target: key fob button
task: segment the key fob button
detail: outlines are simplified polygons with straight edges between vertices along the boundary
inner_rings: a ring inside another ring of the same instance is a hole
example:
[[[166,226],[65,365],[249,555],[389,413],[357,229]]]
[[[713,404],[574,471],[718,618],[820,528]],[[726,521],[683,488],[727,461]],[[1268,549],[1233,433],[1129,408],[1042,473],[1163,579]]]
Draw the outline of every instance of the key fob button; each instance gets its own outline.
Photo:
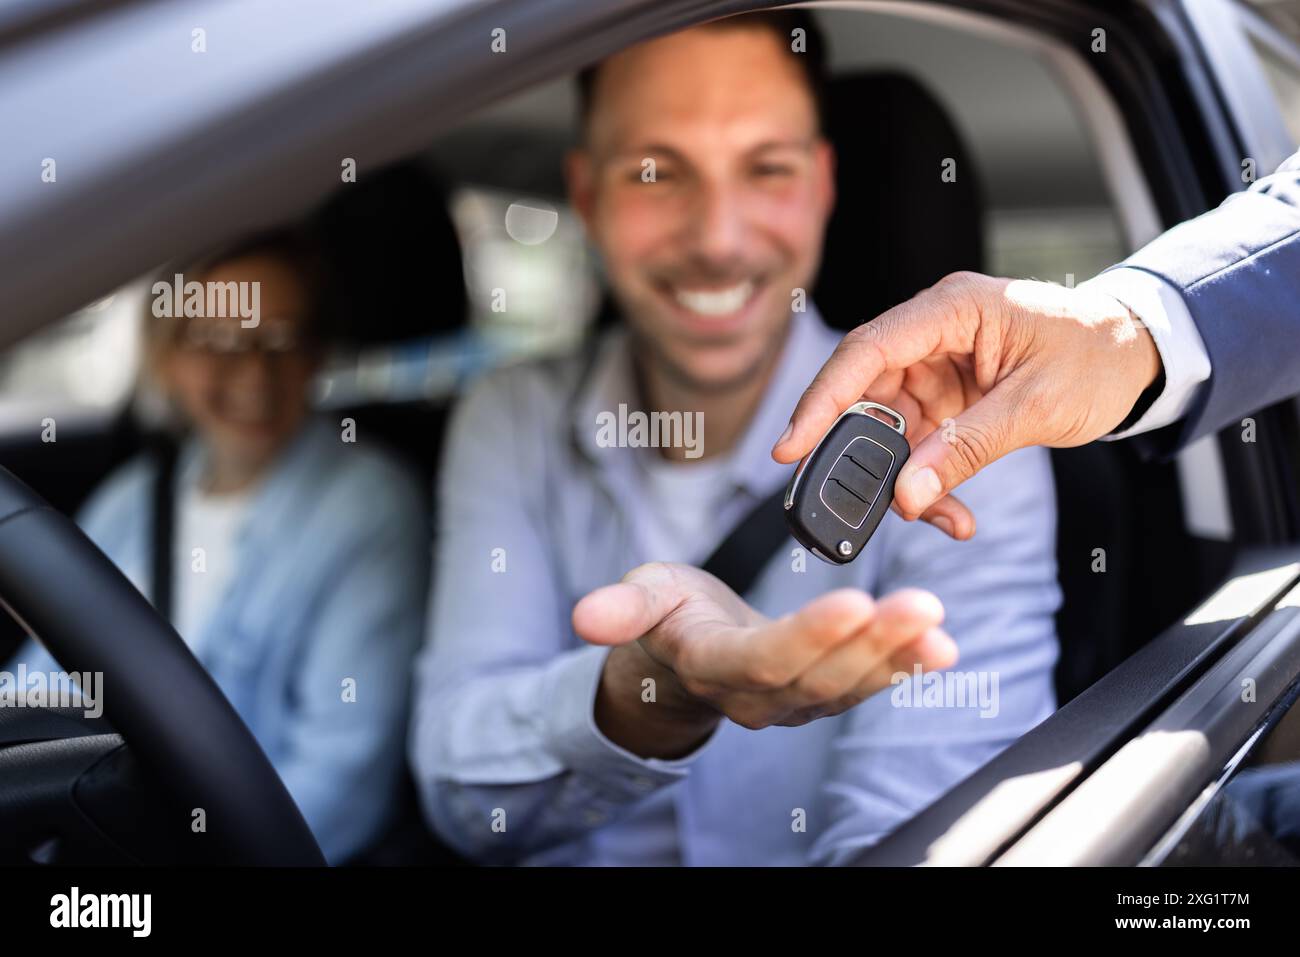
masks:
[[[828,478],[821,492],[822,503],[845,523],[853,528],[861,526],[870,508],[871,500],[843,483],[833,476]]]
[[[854,440],[845,451],[844,456],[854,465],[874,478],[877,483],[883,482],[892,466],[894,455],[889,449],[865,437],[859,437]]]
[[[821,491],[822,502],[847,524],[855,528],[860,527],[879,494],[893,458],[892,452],[864,437],[856,437],[848,446],[833,467]]]

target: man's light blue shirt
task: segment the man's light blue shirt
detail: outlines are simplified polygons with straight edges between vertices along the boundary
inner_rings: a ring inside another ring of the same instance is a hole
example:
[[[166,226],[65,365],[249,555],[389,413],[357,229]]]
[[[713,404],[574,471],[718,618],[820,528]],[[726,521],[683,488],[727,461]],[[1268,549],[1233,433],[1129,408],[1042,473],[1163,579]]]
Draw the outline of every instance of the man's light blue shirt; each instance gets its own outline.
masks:
[[[520,365],[489,375],[472,390],[453,416],[440,484],[429,641],[419,660],[410,752],[427,815],[445,840],[478,861],[590,864],[831,864],[882,837],[1053,712],[1054,614],[1060,599],[1054,558],[1055,506],[1048,454],[1037,448],[1012,453],[963,485],[962,495],[979,519],[975,539],[958,544],[931,527],[887,516],[862,557],[846,567],[825,564],[788,541],[769,561],[747,599],[767,616],[783,616],[830,589],[854,585],[879,596],[907,585],[927,588],[941,597],[962,658],[954,670],[996,686],[995,707],[916,707],[910,679],[841,715],[803,725],[750,731],[725,720],[703,746],[681,761],[642,759],[608,740],[595,725],[594,700],[607,649],[584,644],[570,628],[571,607],[583,595],[652,559],[655,518],[637,456],[658,454],[654,449],[605,447],[597,441],[597,416],[624,404],[639,410],[628,337],[618,329],[605,336],[588,369],[579,357]],[[800,395],[841,338],[812,313],[796,313],[773,379],[718,483],[718,524],[687,544],[698,564],[755,505],[785,485],[791,471],[769,455]]]

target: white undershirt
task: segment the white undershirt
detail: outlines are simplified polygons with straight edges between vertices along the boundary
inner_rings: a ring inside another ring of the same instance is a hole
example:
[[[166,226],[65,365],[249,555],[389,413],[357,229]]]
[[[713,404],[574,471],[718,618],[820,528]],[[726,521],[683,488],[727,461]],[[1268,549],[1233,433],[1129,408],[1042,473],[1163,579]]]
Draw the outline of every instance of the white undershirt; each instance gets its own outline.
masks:
[[[718,517],[725,502],[735,491],[726,477],[730,455],[721,455],[694,462],[668,461],[651,449],[640,458],[646,477],[647,504],[653,520],[647,523],[650,529],[650,560],[694,563],[704,560],[728,530],[720,527]]]
[[[177,630],[196,654],[199,640],[236,569],[236,540],[246,517],[252,494],[247,490],[232,494],[210,495],[200,489],[197,482],[190,482],[179,490],[176,513],[177,518],[174,545],[173,621]],[[200,556],[195,549],[203,549]]]

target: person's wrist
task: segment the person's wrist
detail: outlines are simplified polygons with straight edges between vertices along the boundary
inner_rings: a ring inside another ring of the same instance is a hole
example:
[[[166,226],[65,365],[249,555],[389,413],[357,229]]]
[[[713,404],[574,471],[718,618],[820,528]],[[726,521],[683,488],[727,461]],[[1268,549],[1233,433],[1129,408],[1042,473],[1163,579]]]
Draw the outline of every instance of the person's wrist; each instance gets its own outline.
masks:
[[[1129,374],[1126,378],[1131,400],[1123,420],[1111,430],[1112,434],[1123,432],[1138,422],[1164,390],[1165,382],[1163,363],[1155,339],[1140,317],[1124,304],[1118,303],[1125,313],[1133,331],[1132,341],[1127,351]]]
[[[1153,336],[1142,320],[1129,310],[1129,315],[1136,328],[1137,374],[1141,385],[1140,392],[1150,387],[1163,371],[1163,365],[1159,351]]]
[[[707,703],[687,692],[673,672],[656,661],[636,641],[613,648],[606,658],[595,702],[595,719],[600,730],[614,742],[643,757],[676,758],[690,752],[707,738],[720,719],[720,714]]]

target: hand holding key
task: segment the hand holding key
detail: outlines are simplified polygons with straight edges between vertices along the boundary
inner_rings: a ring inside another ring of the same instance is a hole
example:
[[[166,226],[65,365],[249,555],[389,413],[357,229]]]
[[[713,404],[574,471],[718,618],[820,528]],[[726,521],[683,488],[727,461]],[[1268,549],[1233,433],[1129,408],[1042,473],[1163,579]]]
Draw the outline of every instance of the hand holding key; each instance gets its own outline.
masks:
[[[847,710],[889,684],[894,673],[947,668],[957,661],[956,643],[939,628],[944,609],[935,595],[916,589],[901,590],[876,602],[862,591],[842,589],[818,597],[794,613],[772,621],[757,612],[714,576],[689,566],[654,562],[631,570],[620,583],[595,590],[576,604],[573,615],[574,630],[588,642],[616,646],[607,658],[596,706],[597,725],[615,742],[644,757],[677,758],[701,743],[722,715],[751,730],[774,725],[794,726]],[[644,701],[645,678],[654,678],[655,702]]]
[[[908,419],[913,450],[895,485],[895,507],[905,519],[924,518],[959,540],[974,534],[974,517],[948,493],[982,468],[1015,449],[1031,445],[1067,447],[1085,444],[1114,430],[1161,371],[1160,357],[1151,335],[1121,303],[1100,292],[1031,281],[1001,279],[959,272],[849,333],[802,396],[787,430],[772,451],[776,461],[795,462],[806,454],[843,411],[863,397],[895,408]]]

